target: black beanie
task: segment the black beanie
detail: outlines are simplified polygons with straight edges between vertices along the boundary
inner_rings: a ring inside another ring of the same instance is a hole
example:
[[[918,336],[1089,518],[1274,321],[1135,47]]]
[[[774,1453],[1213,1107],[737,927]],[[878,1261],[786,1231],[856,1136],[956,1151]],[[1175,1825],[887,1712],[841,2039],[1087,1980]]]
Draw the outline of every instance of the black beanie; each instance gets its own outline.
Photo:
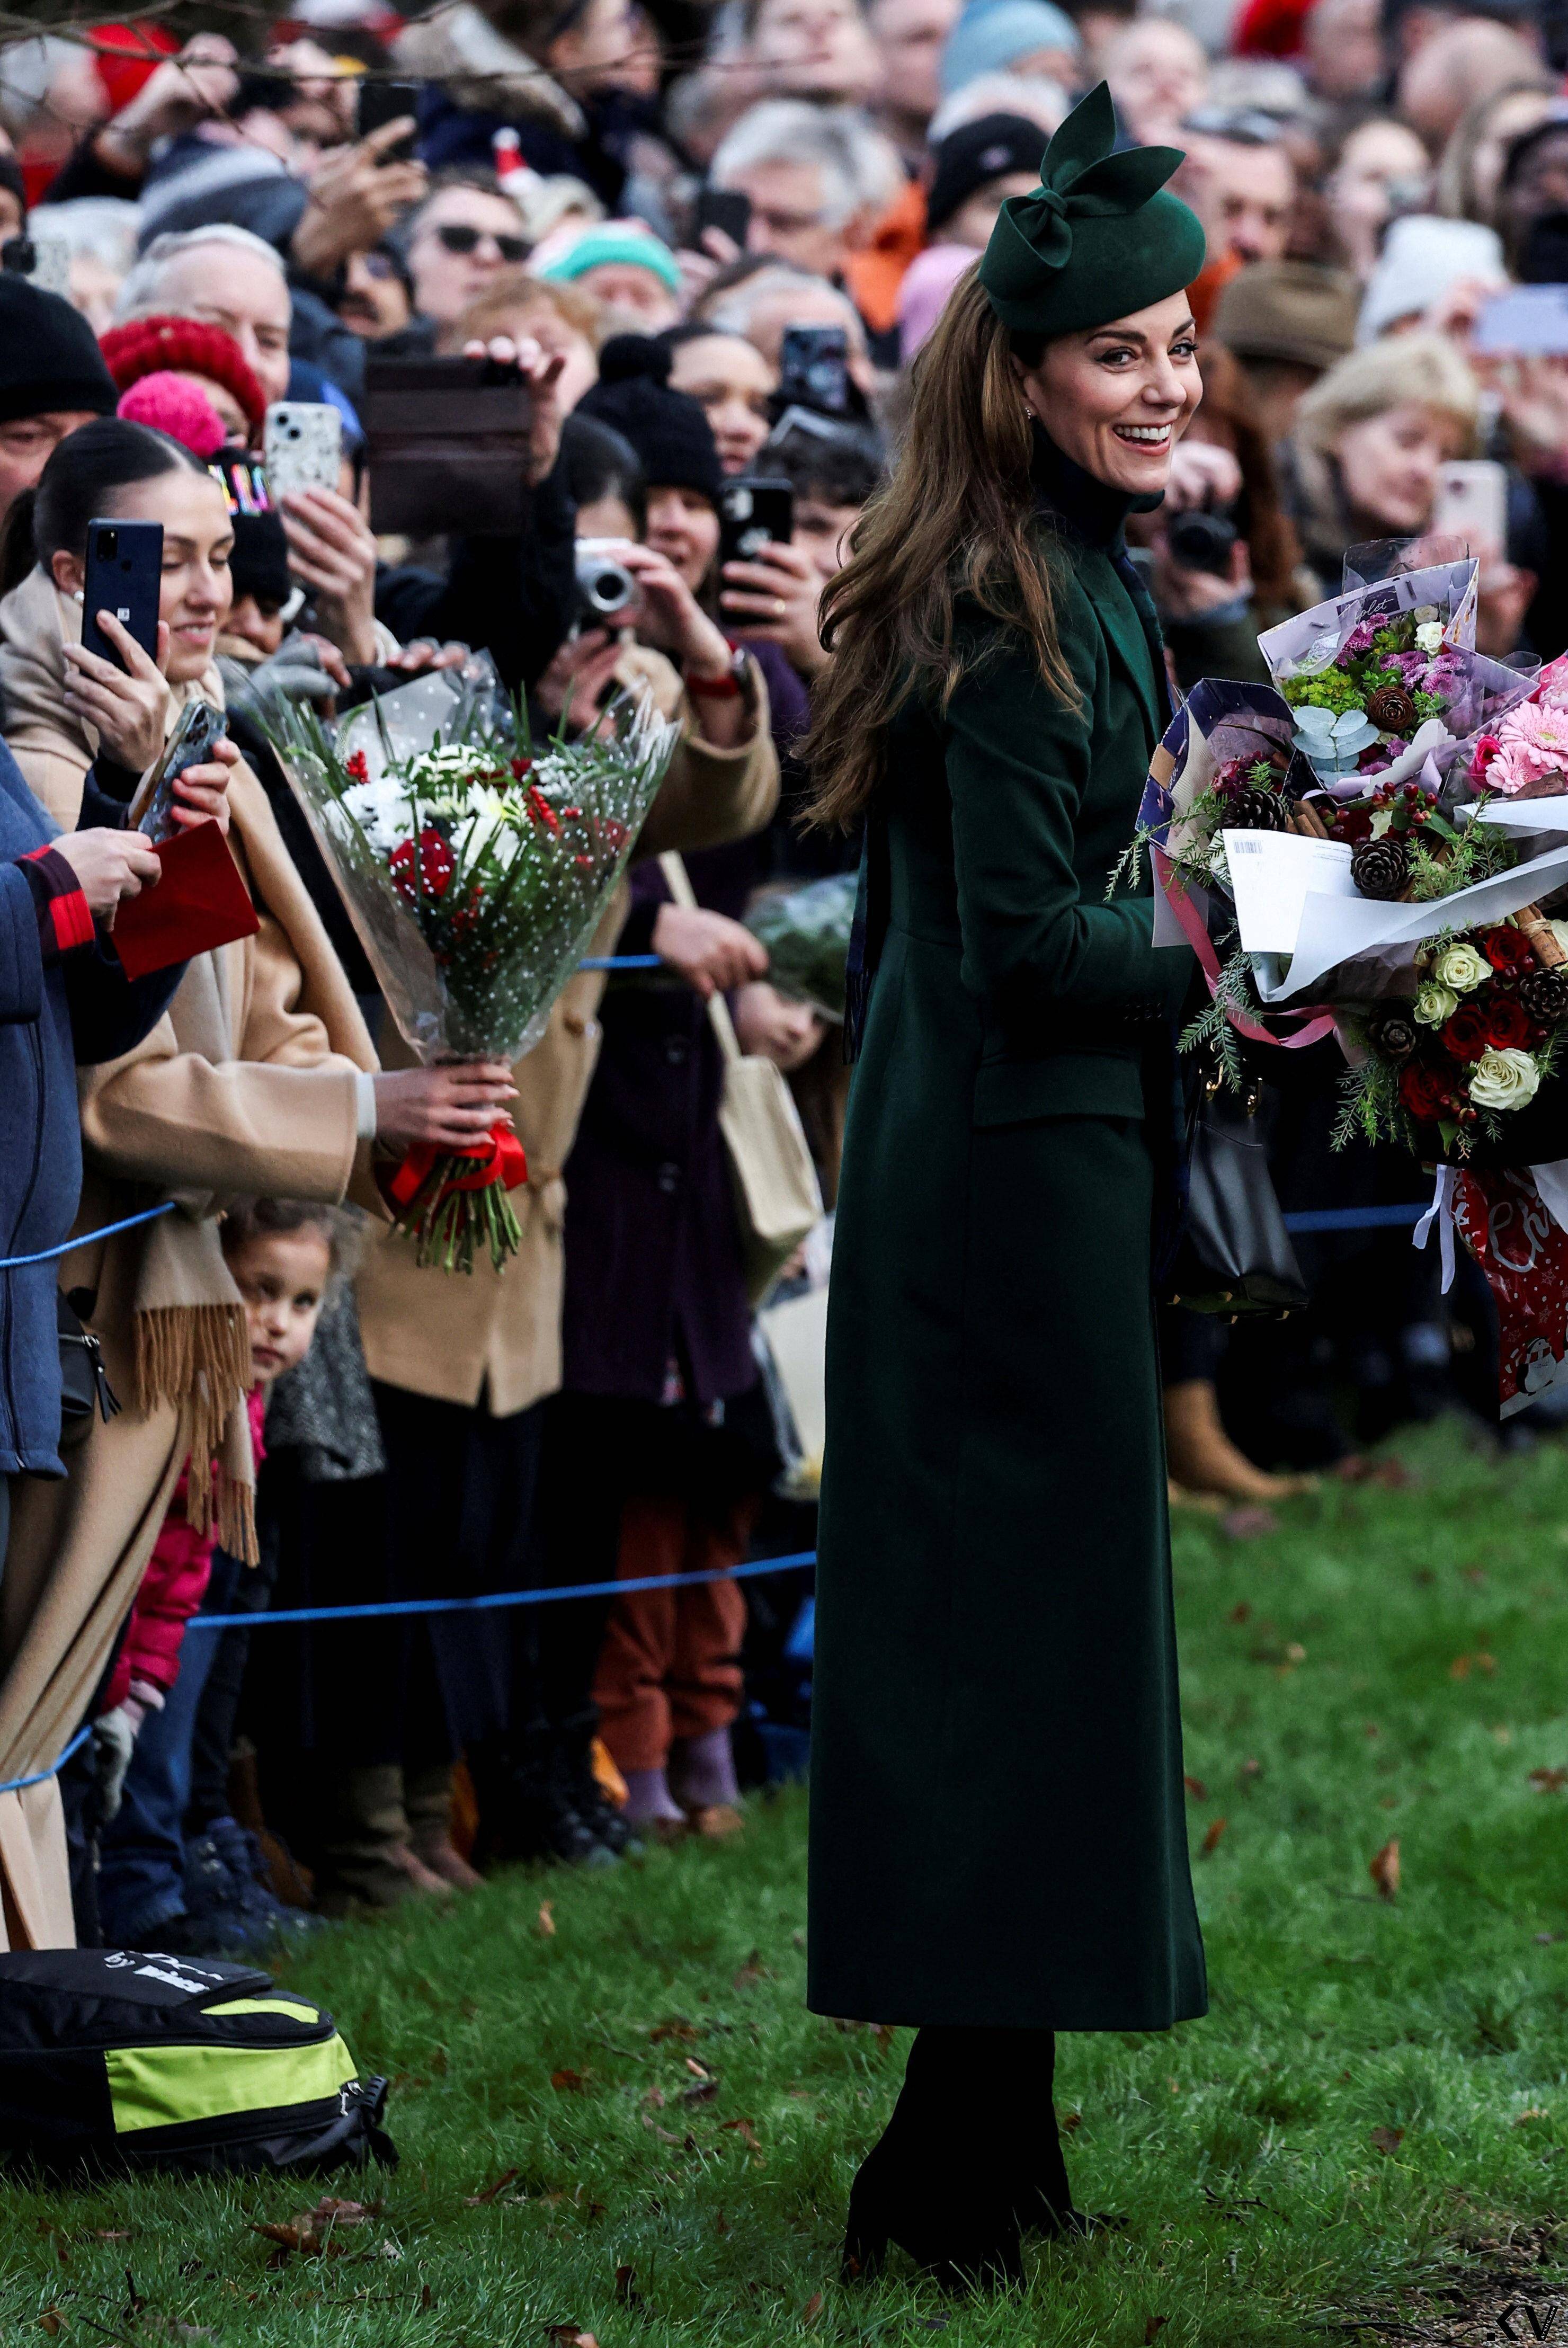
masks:
[[[695,398],[667,387],[672,356],[665,345],[644,335],[627,335],[612,337],[601,351],[599,382],[580,399],[576,412],[612,427],[628,441],[638,457],[650,489],[693,489],[717,505],[723,477],[714,436],[703,408]]]
[[[974,194],[997,178],[1016,173],[1037,176],[1048,135],[1037,123],[1019,116],[995,112],[958,127],[935,147],[935,171],[927,203],[927,227],[934,242],[939,240],[937,232]]]
[[[14,273],[0,271],[0,424],[52,412],[88,412],[105,417],[115,415],[119,396],[88,321],[63,298],[41,290]]]
[[[248,595],[280,607],[287,602],[294,586],[289,570],[287,541],[281,517],[273,512],[248,513],[237,510],[231,517],[234,538],[230,567],[235,601]]]

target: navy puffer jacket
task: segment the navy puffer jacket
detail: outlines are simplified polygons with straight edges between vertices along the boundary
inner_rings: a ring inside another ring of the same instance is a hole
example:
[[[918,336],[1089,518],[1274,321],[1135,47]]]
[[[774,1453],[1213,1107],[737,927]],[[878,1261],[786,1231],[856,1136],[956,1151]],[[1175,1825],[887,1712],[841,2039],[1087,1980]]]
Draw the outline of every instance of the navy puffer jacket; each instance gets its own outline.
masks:
[[[162,1014],[184,973],[182,964],[132,983],[100,941],[46,965],[34,891],[16,861],[58,835],[57,827],[27,787],[9,750],[0,742],[0,1260],[47,1250],[68,1237],[79,1200],[81,1158],[75,1065],[114,1059],[138,1044]],[[60,1378],[56,1302],[57,1262],[0,1271],[0,1472],[59,1476]]]

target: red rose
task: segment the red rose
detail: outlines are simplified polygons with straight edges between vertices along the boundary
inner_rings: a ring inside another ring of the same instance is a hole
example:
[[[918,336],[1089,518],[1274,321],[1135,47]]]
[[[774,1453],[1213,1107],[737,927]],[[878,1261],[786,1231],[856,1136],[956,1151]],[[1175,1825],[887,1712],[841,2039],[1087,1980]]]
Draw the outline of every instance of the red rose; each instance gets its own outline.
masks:
[[[1449,1065],[1440,1066],[1426,1061],[1410,1060],[1402,1069],[1399,1081],[1399,1096],[1403,1106],[1418,1122],[1435,1123],[1449,1110],[1451,1099],[1459,1082],[1459,1072]]]
[[[1494,969],[1503,973],[1516,973],[1533,966],[1535,958],[1529,942],[1520,931],[1512,928],[1499,927],[1487,931],[1480,940],[1480,949]]]
[[[1440,1039],[1445,1048],[1459,1061],[1468,1063],[1477,1060],[1493,1040],[1490,1013],[1476,1002],[1462,1003],[1440,1030]]]
[[[1469,769],[1469,778],[1473,782],[1482,782],[1488,767],[1502,747],[1498,736],[1484,734],[1479,736]]]
[[[389,854],[388,864],[396,887],[409,902],[417,902],[420,896],[440,898],[449,885],[454,870],[454,860],[447,842],[436,829],[427,828],[418,838],[418,874],[416,880],[414,842],[405,839]]]
[[[1528,1044],[1535,1031],[1534,1025],[1522,1003],[1515,997],[1498,994],[1489,1004],[1484,1014],[1488,1044],[1499,1049],[1520,1047]]]

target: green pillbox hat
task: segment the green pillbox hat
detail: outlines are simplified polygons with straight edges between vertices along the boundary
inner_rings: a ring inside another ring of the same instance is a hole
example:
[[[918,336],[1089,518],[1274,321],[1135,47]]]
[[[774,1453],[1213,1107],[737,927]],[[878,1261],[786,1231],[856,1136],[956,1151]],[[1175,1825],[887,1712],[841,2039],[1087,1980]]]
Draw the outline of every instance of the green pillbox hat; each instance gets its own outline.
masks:
[[[1089,330],[1161,301],[1192,283],[1204,266],[1205,235],[1194,212],[1163,186],[1184,159],[1180,149],[1158,146],[1115,152],[1116,119],[1108,87],[1102,81],[1081,100],[1053,136],[1043,158],[1039,189],[1005,201],[978,270],[979,278],[998,317],[1011,330],[1050,337]]]

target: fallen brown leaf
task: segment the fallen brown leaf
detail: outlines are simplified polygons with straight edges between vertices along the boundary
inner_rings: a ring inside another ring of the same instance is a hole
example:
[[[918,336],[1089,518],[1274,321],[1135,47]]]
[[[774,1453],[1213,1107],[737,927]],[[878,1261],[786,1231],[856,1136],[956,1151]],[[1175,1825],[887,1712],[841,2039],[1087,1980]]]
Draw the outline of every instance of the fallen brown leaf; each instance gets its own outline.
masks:
[[[894,2026],[885,2024],[872,2024],[872,2034],[879,2054],[886,2054],[892,2045],[895,2034]]]
[[[561,2068],[551,2074],[551,2085],[557,2092],[583,2092],[588,2083],[588,2075],[571,2068]]]
[[[818,2290],[808,2302],[802,2312],[802,2323],[812,2322],[820,2312],[823,2302],[823,2293]]]
[[[1201,1849],[1201,1855],[1207,1857],[1214,1852],[1226,1830],[1227,1819],[1222,1816],[1212,1821],[1206,1831]]]
[[[637,2306],[642,2303],[641,2297],[634,2288],[634,2268],[628,2264],[617,2266],[615,2272],[615,2297],[617,2304],[624,2306]]]
[[[545,2325],[546,2336],[557,2344],[557,2348],[598,2348],[598,2343],[593,2334],[584,2331],[574,2322]]]
[[[1070,2134],[1082,2126],[1082,2113],[1076,2110],[1057,2117],[1058,2131],[1063,2134]]]
[[[50,2307],[43,2312],[37,2319],[38,2324],[51,2339],[57,2336],[62,2329],[64,2319],[58,2307]]]
[[[1147,2319],[1144,2335],[1145,2348],[1150,2348],[1170,2320],[1164,2315],[1151,2315]]]
[[[1387,2156],[1397,2151],[1403,2140],[1405,2132],[1401,2127],[1377,2126],[1371,2132],[1371,2141],[1377,2149]]]
[[[542,1903],[538,1912],[537,1926],[542,1936],[554,1937],[558,1930],[554,1920],[552,1900],[546,1900]]]
[[[1517,2115],[1512,2125],[1520,2127],[1531,2122],[1550,2117],[1550,2114],[1546,2107],[1537,2106],[1529,2106]]]
[[[506,2187],[520,2174],[517,2167],[512,2167],[501,2174],[490,2185],[473,2195],[464,2197],[466,2206],[480,2206],[493,2202]]]
[[[1539,1791],[1553,1793],[1560,1791],[1568,1784],[1568,1767],[1537,1767],[1528,1774],[1528,1782]]]
[[[748,2149],[757,2153],[760,2148],[752,2120],[748,2117],[740,2117],[721,2124],[721,2132],[736,2132]]]
[[[668,2041],[696,2042],[701,2034],[697,2027],[683,2016],[676,2015],[666,2018],[649,2031],[650,2043],[657,2044]]]
[[[654,2134],[658,2140],[667,2144],[678,2146],[684,2140],[677,2135],[673,2133],[655,2123],[651,2116],[645,2115],[642,2123],[645,2129]]]
[[[1461,1681],[1469,1677],[1471,1668],[1471,1658],[1468,1653],[1457,1656],[1451,1663],[1449,1668],[1449,1674],[1454,1681]]]
[[[666,2100],[663,2090],[655,2085],[648,2089],[642,2099],[645,2108],[651,2110],[664,2109]]]
[[[1196,1800],[1202,1801],[1207,1799],[1207,1790],[1205,1782],[1189,1773],[1182,1777],[1185,1790]]]
[[[1242,1601],[1233,1607],[1227,1619],[1230,1623],[1236,1625],[1244,1624],[1250,1618],[1253,1611],[1249,1601]]]
[[[1378,1895],[1385,1900],[1392,1900],[1398,1898],[1400,1888],[1400,1852],[1399,1838],[1394,1836],[1387,1841],[1370,1861],[1368,1870]]]
[[[734,1975],[733,1987],[738,1991],[748,1989],[771,1977],[769,1970],[762,1962],[759,1951],[754,1948],[749,1956]]]
[[[710,2067],[695,2058],[687,2056],[685,2060],[686,2070],[699,2080],[707,2080],[714,2076]]]

